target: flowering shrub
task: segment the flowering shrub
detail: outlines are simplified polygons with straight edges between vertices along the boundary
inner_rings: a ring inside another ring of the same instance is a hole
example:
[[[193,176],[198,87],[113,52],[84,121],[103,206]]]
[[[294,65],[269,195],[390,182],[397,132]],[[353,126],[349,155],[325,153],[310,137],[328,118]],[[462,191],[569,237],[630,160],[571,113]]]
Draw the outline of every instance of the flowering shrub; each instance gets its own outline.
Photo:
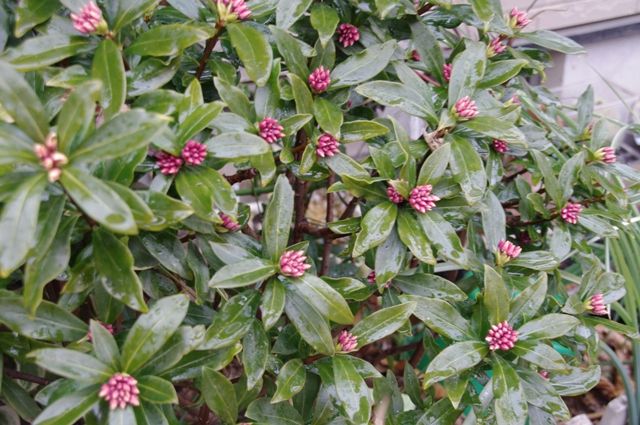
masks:
[[[615,237],[618,224],[627,219],[640,177],[633,169],[616,162],[606,121],[593,113],[593,92],[588,88],[575,105],[562,106],[549,92],[528,82],[528,76],[543,76],[550,49],[569,54],[582,52],[580,45],[549,31],[529,31],[530,18],[522,10],[503,11],[497,1],[472,0],[470,4],[401,1],[221,0],[11,0],[0,5],[0,324],[0,348],[4,361],[1,397],[12,413],[33,424],[176,424],[181,423],[348,424],[452,424],[463,415],[468,423],[545,424],[569,416],[562,397],[585,393],[599,381],[597,324],[634,336],[633,330],[608,319],[608,305],[624,295],[624,279],[604,269],[587,242],[594,237]],[[411,136],[398,120],[401,112],[421,119],[420,134]],[[560,270],[568,262],[581,267],[581,277]]]

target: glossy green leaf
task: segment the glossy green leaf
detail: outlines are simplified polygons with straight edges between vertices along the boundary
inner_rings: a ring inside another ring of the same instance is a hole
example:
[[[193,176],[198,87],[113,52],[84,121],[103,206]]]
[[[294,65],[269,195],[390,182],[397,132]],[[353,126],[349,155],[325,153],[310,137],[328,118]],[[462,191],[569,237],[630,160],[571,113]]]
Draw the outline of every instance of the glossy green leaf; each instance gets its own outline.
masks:
[[[37,417],[33,423],[35,425],[72,425],[81,418],[99,402],[99,386],[90,386],[78,391],[63,396],[52,403]]]
[[[428,69],[430,74],[435,76],[438,80],[443,81],[443,76],[442,72],[444,61],[441,48],[435,35],[429,27],[420,22],[415,22],[411,24],[411,32],[415,47],[419,54],[423,63]]]
[[[202,349],[209,348],[223,348],[231,345],[238,341],[250,331],[257,309],[260,297],[258,292],[251,290],[239,294],[229,299],[214,317],[212,322],[206,333],[204,346],[199,347]]]
[[[397,229],[394,229],[383,243],[376,248],[375,264],[376,281],[378,285],[384,285],[401,272],[405,261],[406,253],[406,248],[400,239],[398,235]]]
[[[91,356],[74,350],[58,348],[46,348],[34,351],[29,355],[39,366],[57,375],[74,380],[89,383],[104,383],[109,379],[114,371],[111,367]]]
[[[425,233],[431,242],[432,246],[437,250],[438,254],[455,262],[459,263],[463,263],[467,260],[460,241],[455,231],[449,222],[436,212],[431,211],[423,214],[417,214],[418,221],[422,227]]]
[[[511,265],[527,268],[538,271],[543,270],[547,271],[555,269],[559,263],[558,259],[553,256],[550,252],[544,251],[527,251],[529,252],[524,252],[517,258],[509,263]]]
[[[259,86],[264,86],[269,78],[271,71],[273,58],[271,49],[264,35],[253,27],[240,23],[227,26],[231,42],[244,66],[249,78]]]
[[[567,365],[561,355],[554,349],[548,345],[543,343],[532,344],[525,341],[518,341],[512,350],[515,355],[545,370],[552,371],[562,371],[566,369]]]
[[[304,340],[313,348],[321,353],[328,355],[333,355],[335,349],[328,321],[317,309],[304,298],[296,292],[287,287],[285,307],[285,311],[288,317]]]
[[[465,43],[466,49],[453,60],[451,77],[449,82],[448,97],[448,102],[450,106],[454,105],[456,101],[466,96],[473,96],[476,86],[483,77],[485,72],[486,62],[486,46],[484,43],[467,40]]]
[[[495,400],[494,405],[496,417],[496,421],[498,425],[525,425],[527,418],[527,403],[524,392],[520,383],[520,379],[515,371],[506,360],[496,356],[493,360],[493,391]]]
[[[159,407],[153,404],[144,403],[140,406],[134,410],[135,415],[135,419],[138,425],[169,425],[167,418]]]
[[[455,375],[476,365],[486,356],[489,350],[488,346],[485,342],[477,341],[466,341],[453,344],[449,346],[439,353],[429,364],[425,373],[423,386],[426,388],[437,382]]]
[[[416,183],[416,185],[423,185],[428,184],[435,185],[442,177],[451,159],[452,143],[445,143],[430,154],[424,162],[420,170]]]
[[[274,261],[278,260],[287,247],[294,209],[294,194],[290,184],[286,176],[281,175],[278,179],[274,188],[273,195],[265,211],[263,236],[264,254]]]
[[[103,113],[106,121],[110,119],[119,113],[126,99],[127,89],[127,83],[122,55],[117,45],[111,39],[104,39],[98,46],[94,55],[91,71],[91,75],[102,82],[102,92],[100,102],[103,109]]]
[[[556,203],[558,205],[564,206],[563,202],[563,193],[548,157],[542,153],[536,150],[532,150],[531,152],[537,164],[544,179],[544,184],[547,192]]]
[[[111,28],[116,32],[120,31],[125,26],[139,18],[148,11],[156,7],[160,0],[115,0],[111,10],[113,10],[112,17],[109,23]]]
[[[281,0],[283,1],[278,1],[276,9],[276,19],[277,27],[285,30],[289,28],[304,14],[311,4],[313,0]]]
[[[204,219],[214,221],[218,220],[218,211],[216,211],[216,207],[229,214],[235,215],[237,200],[234,192],[231,186],[225,178],[216,170],[206,167],[193,167],[178,174],[176,181],[176,187],[180,196],[186,203],[192,207],[198,216]]]
[[[579,367],[568,366],[565,374],[554,374],[550,377],[550,381],[554,389],[562,396],[575,396],[583,394],[587,392],[595,386],[600,380],[601,372],[600,365],[593,365],[583,369]]]
[[[533,32],[519,33],[518,35],[534,44],[566,54],[580,54],[586,52],[583,46],[570,39],[555,32],[544,30],[538,30]]]
[[[192,25],[180,23],[180,24],[159,25],[143,33],[134,40],[126,50],[127,54],[145,56],[174,56],[193,44],[206,40],[213,34],[213,28],[204,26]]]
[[[416,304],[412,302],[405,303],[381,309],[370,315],[365,317],[352,328],[351,333],[358,338],[358,348],[383,338],[397,331],[406,321],[416,308]]]
[[[351,56],[347,59],[336,66],[331,73],[331,88],[338,88],[352,86],[362,83],[374,77],[382,71],[388,64],[393,54],[397,47],[397,43],[393,40],[380,44],[372,45],[363,51]]]
[[[234,288],[246,286],[259,282],[264,281],[277,272],[276,266],[270,262],[262,259],[254,258],[256,259],[248,259],[224,266],[213,276],[209,282],[209,286],[213,288]]]
[[[409,249],[414,256],[421,261],[430,264],[435,264],[436,260],[431,249],[429,241],[426,234],[412,213],[404,210],[400,210],[397,219],[397,225],[398,235],[400,239]]]
[[[385,126],[375,121],[361,120],[345,122],[340,128],[341,136],[341,142],[346,143],[366,140],[387,134],[390,130]]]
[[[557,338],[566,334],[569,332],[579,324],[579,320],[572,316],[564,314],[552,313],[526,323],[518,329],[520,340],[528,340],[551,339]]]
[[[396,107],[409,114],[419,117],[437,119],[433,112],[418,93],[401,83],[386,81],[374,81],[362,84],[357,86],[355,90],[358,94],[371,99],[380,104],[385,106]]]
[[[181,62],[181,57],[179,56],[167,62],[157,58],[147,58],[141,61],[136,67],[131,70],[127,80],[127,90],[129,96],[139,96],[143,94],[148,93],[160,88],[170,81],[176,73]]]
[[[457,136],[452,136],[451,146],[450,167],[453,174],[454,181],[460,184],[464,196],[469,204],[473,205],[479,202],[483,198],[487,183],[486,175],[482,160],[471,144],[468,140]]]
[[[218,115],[223,110],[223,105],[219,102],[214,102],[200,105],[193,110],[180,125],[177,135],[177,144],[182,145],[206,128]]]
[[[245,413],[247,417],[256,421],[261,424],[268,425],[301,425],[304,423],[300,414],[289,403],[285,402],[275,404],[271,404],[268,398],[260,398],[250,403]]]
[[[192,273],[188,269],[186,258],[186,252],[182,243],[176,234],[166,233],[146,233],[140,236],[140,240],[146,249],[154,258],[158,260],[163,267],[183,278],[188,279],[193,279]]]
[[[238,413],[238,407],[234,389],[232,385],[226,377],[220,373],[205,366],[202,370],[202,393],[207,406],[226,424],[235,424]]]
[[[357,234],[352,254],[353,257],[357,257],[363,254],[370,249],[374,248],[384,242],[392,230],[394,226],[398,210],[397,205],[390,202],[383,202],[374,207],[366,213],[361,222],[361,231]]]
[[[405,293],[408,294],[431,298],[437,298],[443,300],[452,302],[463,301],[467,299],[467,294],[463,291],[454,283],[440,276],[434,274],[418,273],[410,275],[399,275],[394,280],[394,284]]]
[[[301,78],[296,75],[290,73],[288,76],[291,86],[296,106],[296,112],[299,114],[313,114],[313,98],[311,93],[307,85]]]
[[[322,46],[326,46],[333,35],[337,27],[340,20],[338,15],[335,9],[327,5],[321,4],[317,4],[311,9],[310,18],[311,26],[318,32],[320,41]]]
[[[341,128],[343,121],[343,114],[339,107],[335,105],[331,102],[323,98],[318,97],[314,100],[313,107],[314,116],[318,124],[322,130],[339,138]]]
[[[304,365],[300,359],[293,359],[284,364],[284,365],[279,371],[276,382],[276,390],[271,400],[271,403],[278,403],[282,401],[290,400],[293,396],[301,391],[304,387],[306,378]]]
[[[354,317],[347,303],[340,294],[323,280],[311,274],[307,273],[301,277],[290,279],[291,285],[287,289],[305,300],[310,304],[327,319],[340,324],[349,324],[353,323]]]
[[[510,123],[501,119],[489,116],[480,116],[460,124],[458,127],[468,129],[494,139],[502,140],[512,145],[522,147],[527,147],[525,137],[521,131]]]
[[[534,283],[518,294],[510,303],[508,322],[513,325],[523,320],[534,317],[537,312],[544,302],[547,291],[547,282],[548,278],[546,273],[541,273]]]
[[[70,95],[64,104],[58,118],[57,127],[58,149],[66,154],[70,152],[72,147],[82,142],[95,121],[95,105],[102,86],[99,82],[93,80],[77,87]]]
[[[517,76],[525,65],[527,65],[527,61],[522,59],[512,59],[510,60],[504,60],[492,62],[488,64],[483,78],[478,84],[478,89],[484,89],[494,87],[504,83]]]
[[[252,156],[265,154],[271,151],[270,146],[260,137],[248,133],[238,132],[230,132],[214,137],[206,142],[209,152],[215,157],[223,159],[240,159]]]
[[[140,398],[151,403],[158,404],[175,404],[179,401],[174,387],[170,382],[155,376],[144,376],[136,379],[138,380],[138,387],[140,391]]]
[[[93,346],[93,350],[97,359],[108,365],[115,367],[119,359],[119,348],[113,336],[100,322],[91,319],[90,323],[91,341]]]
[[[37,25],[48,20],[61,6],[59,0],[26,0],[19,3],[15,11],[15,22],[14,35],[19,38],[24,36],[27,32]]]
[[[447,302],[439,299],[410,295],[401,296],[402,300],[416,303],[416,307],[413,314],[425,323],[430,329],[439,334],[456,341],[472,339],[472,332],[470,322],[461,315],[456,308]]]
[[[369,399],[369,391],[364,380],[359,374],[354,365],[343,355],[338,355],[333,358],[332,364],[333,366],[333,375],[336,394],[339,405],[353,423],[363,424],[368,423],[371,413],[371,407]]]
[[[165,228],[181,221],[187,218],[193,214],[193,209],[188,205],[159,192],[137,192],[147,203],[153,214],[153,218],[152,222],[140,224],[141,229],[153,231],[159,231]]]
[[[262,314],[262,321],[266,330],[268,330],[274,326],[284,311],[286,294],[284,285],[278,279],[271,279],[266,286],[262,296],[260,309]]]
[[[509,317],[509,303],[510,295],[502,277],[498,272],[486,264],[484,267],[484,304],[488,314],[490,324],[495,325],[504,321]]]
[[[8,61],[18,70],[22,72],[33,71],[59,62],[75,55],[89,52],[95,47],[87,38],[83,37],[60,34],[49,34],[27,39],[15,48],[8,50],[4,57]]]
[[[242,355],[242,362],[247,380],[246,385],[248,390],[253,389],[261,379],[266,369],[267,363],[269,359],[270,345],[268,337],[261,322],[255,320],[252,324],[251,328],[242,341],[243,348]]]

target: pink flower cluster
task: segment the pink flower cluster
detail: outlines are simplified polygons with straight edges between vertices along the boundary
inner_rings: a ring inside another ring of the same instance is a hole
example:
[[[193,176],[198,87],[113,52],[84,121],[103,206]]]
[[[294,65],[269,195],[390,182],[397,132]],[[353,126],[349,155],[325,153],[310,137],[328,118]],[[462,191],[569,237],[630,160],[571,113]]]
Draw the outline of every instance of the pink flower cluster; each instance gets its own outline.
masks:
[[[375,285],[376,283],[376,275],[375,271],[371,271],[368,275],[367,278],[367,282],[371,285]],[[389,281],[384,284],[384,288],[387,288],[391,285],[391,281]]]
[[[386,190],[386,193],[390,201],[395,204],[399,204],[403,202],[404,201],[404,197],[392,186],[388,186]]]
[[[338,28],[337,32],[338,36],[338,40],[345,48],[351,46],[357,42],[360,38],[360,33],[357,27],[351,24],[343,23]]]
[[[518,29],[522,29],[532,22],[528,17],[527,13],[525,11],[521,11],[515,6],[510,12],[510,18],[509,22],[512,27]]]
[[[344,329],[338,336],[337,349],[343,352],[351,352],[356,350],[358,345],[357,337]]]
[[[236,20],[245,20],[249,18],[251,14],[251,11],[246,4],[244,0],[217,0],[217,6],[220,19],[225,22],[232,22]]]
[[[601,161],[607,164],[612,164],[616,162],[617,158],[615,152],[615,148],[608,146],[607,147],[603,147],[599,149],[595,152],[595,156],[596,160]]]
[[[412,208],[421,213],[425,213],[431,210],[436,206],[435,202],[439,201],[441,199],[437,196],[432,194],[432,186],[429,184],[415,187],[410,193],[409,202]]]
[[[156,154],[156,162],[162,174],[167,175],[174,175],[178,173],[184,162],[188,165],[200,165],[205,159],[207,155],[207,146],[194,140],[190,140],[185,145],[181,153],[182,158],[173,155],[164,151]]]
[[[448,63],[447,63],[443,65],[443,69],[442,70],[445,81],[449,82],[451,77],[452,71],[452,64]]]
[[[335,137],[328,133],[324,133],[319,137],[317,141],[316,152],[318,156],[323,157],[330,157],[335,155],[339,150],[339,142]]]
[[[44,144],[34,144],[34,151],[42,166],[46,170],[49,182],[54,182],[58,180],[62,173],[62,166],[68,163],[68,158],[62,153],[57,151],[57,137],[55,133],[50,133],[45,140]]]
[[[498,37],[491,39],[491,41],[487,49],[487,53],[489,57],[491,57],[504,52],[505,51],[507,47],[506,45],[502,43],[502,39]]]
[[[580,214],[583,208],[581,204],[577,203],[573,203],[569,202],[562,208],[561,213],[561,218],[567,222],[571,224],[576,224],[578,220]]]
[[[503,322],[492,326],[485,339],[489,344],[489,349],[494,351],[499,349],[505,351],[509,350],[513,348],[518,339],[518,332],[513,329],[506,320]]]
[[[501,154],[502,154],[506,153],[508,149],[508,145],[505,141],[496,139],[494,139],[492,143],[492,148],[497,152]]]
[[[501,266],[511,260],[516,258],[521,254],[522,248],[516,245],[509,241],[502,240],[497,244],[498,251],[496,255],[496,263]]]
[[[78,31],[84,34],[92,34],[99,30],[102,32],[106,31],[106,23],[103,19],[101,10],[93,1],[89,1],[80,11],[78,14],[72,12],[70,15],[74,28]]]
[[[319,94],[325,92],[329,86],[331,82],[330,71],[322,66],[320,66],[311,73],[308,78],[308,82],[311,89],[314,93]]]
[[[300,277],[312,266],[306,263],[307,258],[305,255],[303,250],[298,251],[286,251],[281,255],[279,263],[280,267],[280,273],[285,276],[296,277]]]
[[[453,113],[457,118],[465,120],[475,118],[478,114],[478,110],[475,102],[469,96],[465,96],[456,102],[453,108]]]
[[[275,142],[285,136],[283,127],[276,119],[269,117],[265,117],[258,125],[259,129],[259,133],[262,138],[270,144]]]
[[[606,305],[604,302],[604,297],[602,293],[598,293],[592,296],[585,304],[586,309],[590,311],[593,315],[607,315],[608,313]]]
[[[222,221],[222,225],[228,230],[232,232],[238,231],[241,227],[236,220],[222,212],[219,212],[219,216]]]
[[[125,373],[116,373],[111,377],[107,383],[103,384],[98,395],[107,401],[111,410],[118,409],[116,408],[123,409],[129,405],[134,406],[139,406],[139,390],[137,386],[137,380],[131,376]]]

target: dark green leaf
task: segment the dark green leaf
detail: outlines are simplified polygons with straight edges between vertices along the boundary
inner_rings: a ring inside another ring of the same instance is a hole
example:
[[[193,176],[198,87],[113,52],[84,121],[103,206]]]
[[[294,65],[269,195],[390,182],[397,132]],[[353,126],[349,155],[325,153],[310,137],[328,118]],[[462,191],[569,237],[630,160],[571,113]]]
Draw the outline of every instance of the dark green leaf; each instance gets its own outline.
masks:
[[[26,39],[23,43],[16,47],[7,51],[4,58],[13,64],[16,69],[22,72],[33,71],[59,62],[74,55],[89,52],[95,47],[87,38],[83,37],[60,34],[48,34]]]
[[[332,82],[331,87],[335,89],[337,88],[353,86],[364,82],[374,77],[382,71],[387,65],[397,47],[397,43],[392,40],[382,44],[372,45],[363,51],[351,56],[343,62],[336,66],[331,73],[331,78]]]
[[[100,102],[102,107],[105,120],[109,120],[119,113],[126,99],[127,87],[127,83],[122,55],[116,44],[111,39],[105,39],[99,44],[94,56],[91,72],[92,77],[102,81],[102,92]]]
[[[276,390],[271,400],[271,403],[277,403],[283,401],[290,400],[293,396],[301,391],[304,387],[306,378],[304,365],[300,359],[293,359],[284,364],[284,365],[279,371],[276,382]]]
[[[333,355],[335,350],[330,328],[327,319],[311,304],[304,298],[296,292],[287,287],[285,307],[285,311],[288,317],[304,340],[316,350],[327,355]]]
[[[242,355],[242,362],[247,381],[246,386],[248,390],[253,389],[261,379],[267,365],[269,359],[270,345],[269,339],[261,322],[255,320],[252,324],[251,328],[242,341],[243,348]]]
[[[235,424],[238,413],[238,406],[233,386],[225,376],[218,372],[205,366],[202,370],[202,393],[207,406],[226,424]]]
[[[98,394],[99,390],[99,386],[90,386],[80,390],[63,396],[52,403],[39,415],[33,423],[35,425],[72,425],[97,404],[100,399]]]
[[[337,401],[348,417],[353,423],[364,424],[369,422],[371,411],[371,407],[369,399],[369,390],[363,378],[360,376],[355,367],[344,355],[338,355],[333,358],[333,375]]]
[[[251,329],[260,298],[260,294],[256,291],[251,290],[246,292],[241,293],[229,299],[214,317],[212,322],[206,333],[204,345],[200,347],[201,349],[214,348],[218,349],[232,345],[243,337]]]
[[[127,49],[127,54],[145,56],[175,56],[183,50],[194,44],[207,39],[213,34],[213,28],[203,26],[184,24],[179,24],[159,25],[143,33],[133,41]]]
[[[504,321],[509,317],[509,303],[510,295],[508,290],[501,275],[488,265],[484,265],[484,296],[483,298],[485,307],[489,316],[489,320],[490,324],[495,325]]]
[[[484,43],[467,40],[465,41],[466,49],[453,60],[451,77],[449,82],[448,99],[449,105],[454,105],[460,99],[466,96],[473,96],[476,86],[482,79],[485,73],[486,61],[486,46]]]
[[[261,424],[268,425],[301,425],[304,423],[299,413],[288,403],[284,402],[275,404],[271,404],[268,398],[259,398],[261,399],[254,400],[248,407],[245,414],[247,417],[256,421]]]
[[[466,341],[450,345],[437,355],[429,364],[424,377],[424,387],[426,388],[437,382],[455,375],[476,365],[486,356],[489,350],[486,342],[474,341]]]
[[[265,211],[263,236],[264,254],[276,262],[285,250],[288,244],[289,235],[294,208],[294,194],[290,184],[286,176],[281,175],[276,182],[271,199]]]
[[[338,15],[335,9],[325,4],[316,4],[311,11],[310,18],[311,26],[318,32],[320,41],[323,47],[327,45],[334,33],[340,20]]]
[[[239,23],[227,26],[231,42],[244,66],[249,78],[261,87],[265,85],[268,80],[271,73],[273,57],[272,56],[272,50],[263,34],[253,27]]]
[[[137,379],[140,392],[140,398],[151,403],[158,404],[174,404],[178,402],[178,398],[174,387],[170,382],[155,376],[144,376]]]
[[[58,348],[46,348],[34,351],[28,355],[39,366],[57,375],[74,380],[89,383],[104,383],[109,379],[114,371],[111,367],[91,356],[74,350]]]
[[[486,175],[482,160],[471,144],[467,139],[455,136],[451,136],[451,148],[450,165],[454,180],[460,185],[465,198],[470,205],[474,205],[483,198],[487,183]]]
[[[347,303],[339,293],[329,285],[321,279],[308,273],[299,278],[290,279],[291,285],[287,289],[302,298],[311,305],[327,319],[340,324],[349,324],[353,323],[354,318]]]
[[[528,340],[551,339],[557,338],[564,335],[569,332],[579,324],[579,320],[571,315],[552,313],[528,322],[518,329],[520,340]]]
[[[425,323],[430,329],[439,334],[456,341],[468,340],[472,338],[472,332],[470,322],[463,317],[452,305],[440,299],[409,295],[400,297],[404,300],[417,303],[413,314]]]
[[[498,425],[525,425],[527,418],[527,403],[524,392],[520,383],[520,379],[515,371],[506,360],[496,356],[493,360],[493,390],[495,401],[494,405],[496,417],[496,421]]]
[[[283,1],[278,1],[276,9],[276,22],[278,27],[285,30],[289,28],[304,14],[311,4],[313,0],[281,0]]]
[[[433,247],[437,250],[438,254],[457,263],[466,263],[466,257],[460,240],[455,231],[449,222],[436,212],[431,211],[423,214],[418,214],[418,220],[428,238],[431,242]]]
[[[383,338],[397,331],[406,321],[416,308],[416,304],[412,302],[405,303],[381,309],[363,319],[352,328],[351,333],[357,337],[358,348]]]
[[[270,262],[262,259],[255,258],[253,259],[248,259],[224,266],[213,276],[209,282],[209,286],[213,288],[234,288],[246,286],[265,280],[277,272],[276,266]]]
[[[363,254],[370,249],[374,248],[384,242],[394,227],[398,209],[396,205],[390,202],[384,202],[374,207],[366,213],[361,222],[361,231],[357,234],[352,254],[353,257],[357,257]]]
[[[555,32],[546,30],[539,30],[527,33],[518,33],[519,37],[523,38],[533,43],[546,48],[567,54],[578,54],[585,53],[585,49],[579,44],[574,41]]]

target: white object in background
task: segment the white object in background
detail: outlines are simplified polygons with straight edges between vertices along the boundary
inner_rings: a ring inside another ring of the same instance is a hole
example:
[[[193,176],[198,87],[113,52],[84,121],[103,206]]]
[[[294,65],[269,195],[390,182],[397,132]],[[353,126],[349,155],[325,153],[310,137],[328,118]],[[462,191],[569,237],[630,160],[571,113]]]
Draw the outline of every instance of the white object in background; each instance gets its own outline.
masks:
[[[611,401],[607,406],[604,412],[601,420],[599,425],[625,425],[627,422],[627,405],[628,403],[626,395],[622,395]]]
[[[582,414],[572,418],[571,420],[565,423],[565,425],[593,425],[593,424],[586,414]]]

